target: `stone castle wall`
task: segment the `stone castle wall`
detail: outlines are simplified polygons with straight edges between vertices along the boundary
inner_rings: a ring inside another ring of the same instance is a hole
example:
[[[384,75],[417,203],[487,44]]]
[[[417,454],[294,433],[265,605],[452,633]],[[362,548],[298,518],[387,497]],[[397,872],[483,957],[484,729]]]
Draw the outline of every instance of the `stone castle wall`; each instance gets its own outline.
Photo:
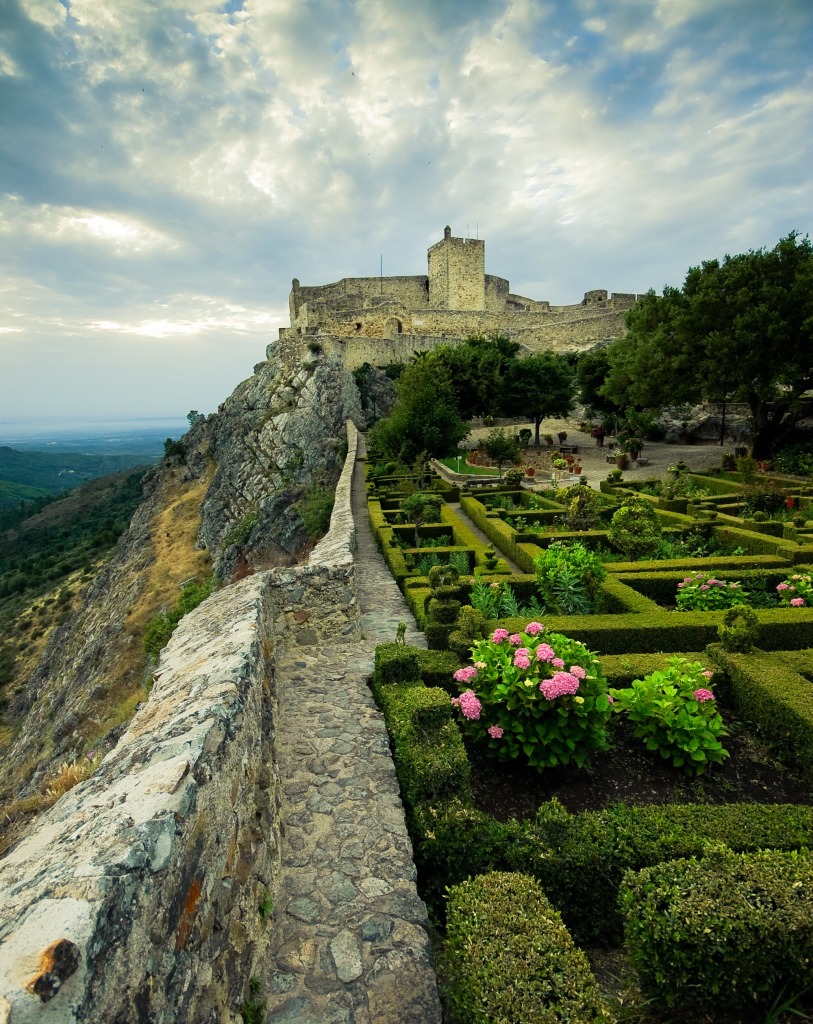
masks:
[[[326,351],[340,355],[350,371],[367,362],[378,366],[411,360],[416,352],[428,351],[439,343],[449,343],[475,335],[507,335],[529,352],[582,350],[622,335],[626,329],[624,315],[641,296],[598,289],[587,291],[579,304],[559,306],[511,293],[509,280],[485,273],[484,240],[454,237],[447,225],[443,239],[428,249],[428,277],[349,278],[324,286],[301,286],[295,279],[290,297],[291,327],[280,331],[280,349],[290,366],[307,358],[308,349],[320,343]]]

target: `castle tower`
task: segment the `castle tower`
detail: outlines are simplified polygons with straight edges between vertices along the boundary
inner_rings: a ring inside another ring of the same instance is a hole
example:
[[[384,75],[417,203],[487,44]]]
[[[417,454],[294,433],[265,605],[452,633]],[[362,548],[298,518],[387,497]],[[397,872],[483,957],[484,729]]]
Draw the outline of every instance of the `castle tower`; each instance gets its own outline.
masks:
[[[485,279],[484,240],[455,238],[451,234],[451,227],[445,226],[443,239],[428,250],[429,308],[439,309],[477,311],[486,309]]]

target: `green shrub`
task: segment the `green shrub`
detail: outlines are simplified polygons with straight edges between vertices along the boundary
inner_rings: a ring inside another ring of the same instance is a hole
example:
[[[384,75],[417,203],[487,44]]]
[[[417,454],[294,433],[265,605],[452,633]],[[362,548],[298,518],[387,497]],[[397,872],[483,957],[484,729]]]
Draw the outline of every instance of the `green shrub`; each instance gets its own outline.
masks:
[[[444,993],[449,1024],[597,1024],[613,1020],[603,1004],[585,954],[576,947],[558,915],[534,879],[522,874],[496,873],[470,879],[449,890],[444,960],[451,980]]]
[[[404,520],[418,525],[429,522],[437,522],[440,518],[443,501],[442,497],[438,494],[422,492],[417,492],[400,501],[400,507]]]
[[[453,676],[463,692],[453,703],[459,708],[466,733],[476,740],[487,744],[489,752],[502,761],[524,756],[529,765],[538,769],[572,763],[583,767],[592,751],[606,748],[606,724],[611,714],[605,683],[597,658],[582,645],[558,633],[543,633],[543,627],[535,622],[527,625],[523,632],[510,636],[505,628],[496,630],[491,637],[474,643],[471,657],[474,664],[458,670]]]
[[[726,652],[716,645],[708,648],[707,653],[711,661],[725,673],[733,702],[739,715],[754,726],[759,733],[771,741],[779,757],[785,762],[801,769],[809,780],[813,781],[813,687],[809,679],[810,671],[802,674],[794,665],[787,650],[770,653],[763,650],[754,650],[747,654]]]
[[[661,540],[662,532],[661,522],[653,505],[643,497],[633,496],[623,500],[621,506],[613,515],[608,532],[608,538],[611,544],[631,559],[645,557],[656,550]]]
[[[720,763],[729,756],[718,739],[728,732],[716,707],[716,701],[707,683],[713,672],[704,672],[702,664],[679,657],[671,657],[664,669],[655,671],[641,680],[635,680],[629,688],[610,690],[614,702],[613,710],[626,716],[634,725],[634,735],[643,741],[648,750],[655,752],[690,774],[702,774],[710,762]]]
[[[724,848],[702,859],[672,861],[626,875],[619,898],[626,921],[627,952],[637,971],[645,994],[669,1007],[727,1011],[770,1003],[779,992],[796,993],[809,988],[813,953],[813,853],[765,851],[738,855]]]
[[[580,542],[569,543],[555,540],[534,561],[541,602],[551,614],[587,614],[594,610],[600,585],[606,575],[606,571],[597,555]]]
[[[377,645],[375,650],[374,661],[374,670],[378,680],[383,684],[401,683],[418,680],[420,676],[420,669],[416,649],[396,643]]]
[[[403,683],[381,686],[374,676],[374,694],[384,714],[393,744],[393,758],[403,797],[408,806],[416,806],[424,802],[445,801],[457,798],[470,799],[469,781],[470,767],[459,731],[451,720],[449,695],[442,689],[428,688],[419,683]]]
[[[726,651],[747,653],[758,644],[760,628],[757,616],[753,609],[747,606],[737,606],[728,609],[718,629],[718,633],[721,644]]]
[[[223,542],[226,547],[236,544],[242,544],[247,538],[258,521],[259,516],[256,510],[252,510],[241,517],[228,533],[225,537]]]
[[[201,583],[194,581],[185,583],[174,608],[170,611],[164,610],[149,620],[144,633],[143,642],[144,649],[150,657],[157,658],[160,652],[166,645],[182,617],[195,608],[218,588],[218,579],[213,576]]]
[[[456,693],[456,689],[450,681],[451,675],[460,665],[460,659],[450,651],[433,651],[416,648],[412,648],[418,661],[421,681],[428,687],[438,687],[443,688],[449,693]]]

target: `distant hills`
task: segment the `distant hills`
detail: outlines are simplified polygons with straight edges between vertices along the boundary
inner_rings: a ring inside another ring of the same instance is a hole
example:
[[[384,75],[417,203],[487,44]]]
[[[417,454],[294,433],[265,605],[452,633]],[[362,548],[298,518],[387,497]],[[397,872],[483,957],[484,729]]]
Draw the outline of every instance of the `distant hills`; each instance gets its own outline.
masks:
[[[61,450],[51,452],[18,450],[4,444],[0,449],[0,510],[17,507],[21,503],[72,489],[82,483],[101,476],[124,471],[134,466],[148,461],[141,452],[100,453],[87,454]]]

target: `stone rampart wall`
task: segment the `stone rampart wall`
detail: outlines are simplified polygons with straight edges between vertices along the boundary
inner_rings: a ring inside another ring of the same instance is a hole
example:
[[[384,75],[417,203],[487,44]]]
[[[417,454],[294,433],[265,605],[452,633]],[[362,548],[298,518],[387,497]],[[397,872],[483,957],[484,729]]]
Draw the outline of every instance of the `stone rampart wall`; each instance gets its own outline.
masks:
[[[120,740],[91,778],[72,789],[40,817],[29,835],[0,861],[0,1023],[7,1024],[94,1022],[238,1022],[248,983],[266,961],[269,926],[259,909],[278,883],[280,783],[275,756],[276,704],[273,655],[277,646],[351,642],[360,636],[355,586],[350,482],[357,446],[355,428],[349,423],[349,449],[328,536],[315,548],[308,565],[262,572],[219,591],[183,619],[161,656],[151,693]]]

